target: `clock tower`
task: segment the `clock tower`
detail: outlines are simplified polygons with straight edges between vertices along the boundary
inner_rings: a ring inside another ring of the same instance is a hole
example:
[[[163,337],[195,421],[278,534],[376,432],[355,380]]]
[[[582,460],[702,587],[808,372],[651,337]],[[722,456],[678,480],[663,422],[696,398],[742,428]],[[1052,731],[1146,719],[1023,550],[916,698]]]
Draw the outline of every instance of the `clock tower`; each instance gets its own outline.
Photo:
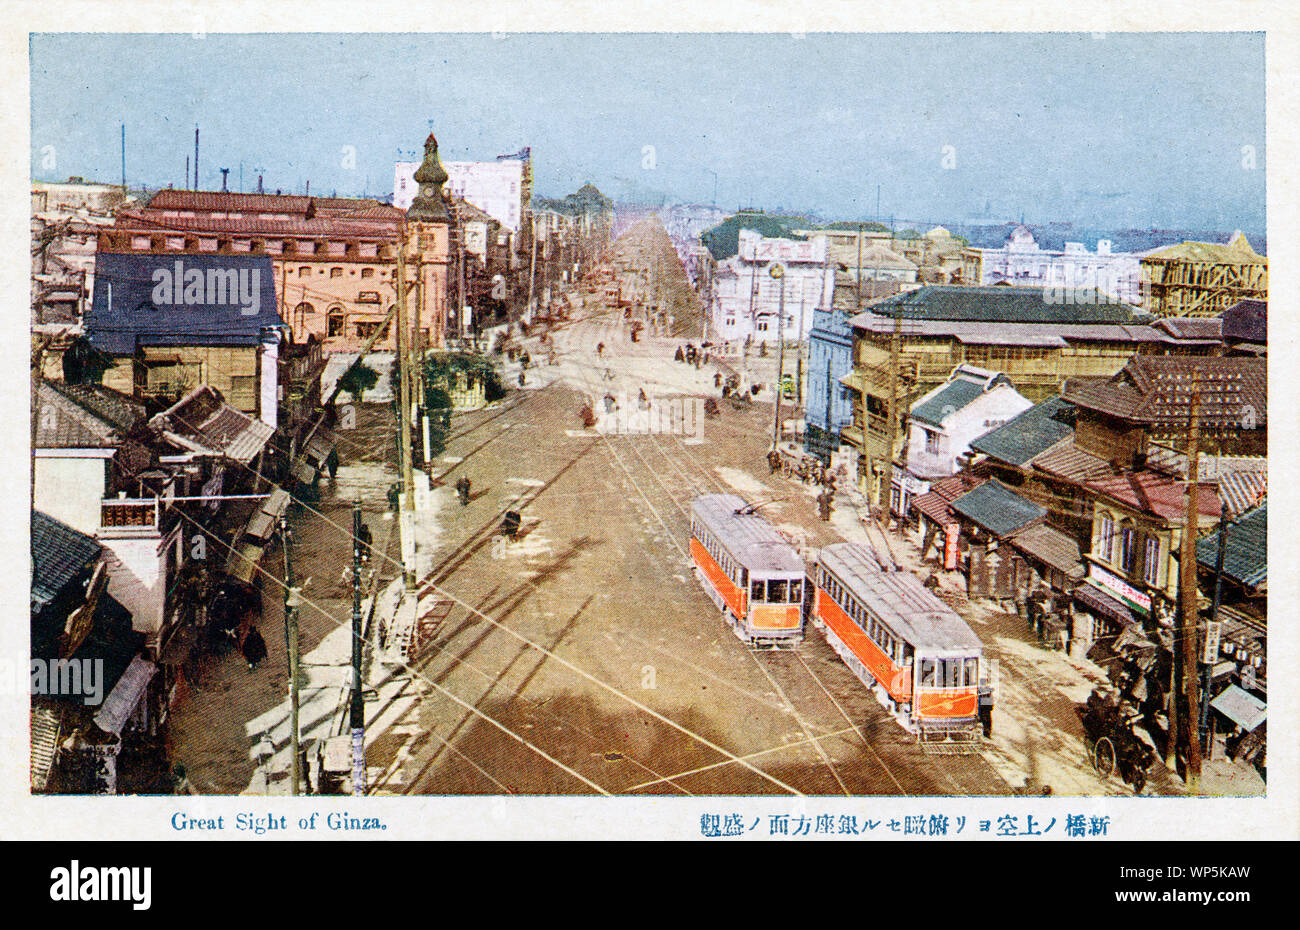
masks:
[[[414,285],[414,300],[417,311],[420,350],[444,347],[448,310],[451,305],[449,290],[451,259],[451,240],[452,218],[443,189],[449,177],[439,158],[437,139],[431,132],[425,142],[423,162],[413,176],[419,190],[406,215],[407,279]]]

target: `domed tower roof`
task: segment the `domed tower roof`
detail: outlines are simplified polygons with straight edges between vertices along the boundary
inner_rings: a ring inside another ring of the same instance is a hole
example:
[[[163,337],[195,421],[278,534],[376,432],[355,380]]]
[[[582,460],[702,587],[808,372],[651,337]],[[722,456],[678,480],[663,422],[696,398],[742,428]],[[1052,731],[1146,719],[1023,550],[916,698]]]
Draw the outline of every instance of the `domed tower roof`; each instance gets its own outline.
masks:
[[[423,162],[414,174],[414,179],[418,185],[418,192],[407,212],[408,219],[418,221],[450,221],[450,215],[443,197],[442,186],[450,179],[439,158],[437,141],[432,131],[425,142]]]

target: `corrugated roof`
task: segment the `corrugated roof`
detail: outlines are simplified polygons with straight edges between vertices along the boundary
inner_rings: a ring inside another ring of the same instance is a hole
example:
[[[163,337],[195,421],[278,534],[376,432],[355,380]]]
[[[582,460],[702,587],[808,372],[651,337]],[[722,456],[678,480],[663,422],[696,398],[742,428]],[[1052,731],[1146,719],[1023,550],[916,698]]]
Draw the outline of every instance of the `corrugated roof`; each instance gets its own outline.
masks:
[[[209,191],[199,191],[180,189],[164,189],[155,193],[148,202],[148,207],[152,209],[188,210],[212,212],[305,213],[311,198],[303,196]]]
[[[1009,541],[1014,546],[1024,552],[1039,559],[1051,567],[1063,572],[1073,580],[1078,581],[1084,577],[1085,571],[1081,556],[1081,547],[1076,539],[1050,526],[1040,524],[1025,529],[1012,536]]]
[[[118,679],[94,718],[95,724],[104,731],[118,735],[138,704],[152,678],[157,671],[157,666],[153,663],[136,656]]]
[[[1072,420],[1074,409],[1072,405],[1053,395],[1023,412],[1003,425],[978,438],[971,443],[971,448],[1005,463],[1022,466],[1057,443],[1073,434]]]
[[[1148,469],[1128,471],[1084,481],[1085,486],[1095,493],[1107,496],[1136,510],[1157,516],[1170,523],[1179,524],[1184,521],[1187,503],[1184,482]],[[1216,486],[1201,484],[1197,496],[1197,507],[1200,518],[1209,525],[1219,521],[1221,507]]]
[[[1102,478],[1113,474],[1113,470],[1107,461],[1099,457],[1077,447],[1072,437],[1061,441],[1031,459],[1033,467],[1048,474],[1081,484],[1087,481]]]
[[[30,767],[31,787],[33,791],[40,792],[45,790],[59,747],[60,719],[54,708],[34,704],[31,708],[30,715],[31,740]]]
[[[1228,528],[1224,567],[1224,574],[1237,583],[1247,587],[1258,588],[1266,584],[1268,571],[1267,530],[1267,504],[1264,503],[1242,516]],[[1197,560],[1200,565],[1213,571],[1217,563],[1220,529],[1197,541]]]
[[[102,547],[95,539],[38,510],[31,513],[31,551],[32,565],[31,602],[33,614],[41,612],[70,583],[100,557]]]
[[[1258,504],[1267,492],[1267,471],[1241,470],[1223,472],[1218,479],[1218,486],[1221,499],[1226,503],[1230,517],[1242,514]]]
[[[824,547],[819,554],[819,563],[841,580],[870,613],[890,627],[900,637],[918,649],[969,650],[971,655],[979,655],[983,644],[961,617],[925,587],[917,576],[907,571],[882,571],[874,553],[866,547],[856,543],[838,543]]]
[[[225,403],[219,391],[209,386],[197,387],[171,407],[149,420],[150,428],[178,447],[197,454],[224,457],[246,464],[260,452],[275,431],[270,425],[245,414]]]
[[[954,500],[950,506],[957,513],[965,517],[999,538],[1004,538],[1046,517],[1046,509],[1022,497],[995,480],[991,480]]]

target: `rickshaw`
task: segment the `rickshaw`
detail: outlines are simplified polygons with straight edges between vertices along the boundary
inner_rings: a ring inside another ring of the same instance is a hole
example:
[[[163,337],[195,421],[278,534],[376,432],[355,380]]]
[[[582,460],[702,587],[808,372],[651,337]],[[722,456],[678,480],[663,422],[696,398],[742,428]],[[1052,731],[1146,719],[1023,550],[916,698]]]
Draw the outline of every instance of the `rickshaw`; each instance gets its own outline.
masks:
[[[1094,689],[1081,714],[1085,732],[1085,739],[1093,767],[1102,778],[1109,778],[1117,769],[1125,783],[1131,784],[1135,793],[1140,793],[1145,785],[1148,771],[1156,759],[1154,748],[1135,731],[1133,725],[1141,714],[1130,702],[1117,700],[1113,693],[1103,694]]]

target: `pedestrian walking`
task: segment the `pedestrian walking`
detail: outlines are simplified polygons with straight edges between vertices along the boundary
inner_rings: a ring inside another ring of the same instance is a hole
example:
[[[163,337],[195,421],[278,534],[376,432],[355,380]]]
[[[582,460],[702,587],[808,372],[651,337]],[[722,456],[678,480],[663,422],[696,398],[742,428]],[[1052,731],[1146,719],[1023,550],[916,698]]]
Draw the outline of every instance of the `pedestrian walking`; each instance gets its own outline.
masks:
[[[776,449],[772,449],[767,455],[767,459],[770,469],[770,474],[775,474],[781,466],[781,458],[780,454]]]
[[[363,563],[368,563],[371,555],[373,542],[372,534],[367,524],[363,522],[360,529],[359,540],[361,544],[361,559]]]
[[[455,485],[460,502],[465,507],[470,501],[472,482],[466,475],[458,479]]]
[[[244,639],[242,646],[243,655],[248,664],[250,670],[255,670],[268,654],[267,646],[262,636],[256,627],[252,627]]]
[[[596,347],[596,353],[599,358],[603,357],[603,353],[605,346],[603,342],[599,342]]]
[[[525,371],[521,368],[517,381],[518,385],[521,389],[525,386],[526,382],[526,375]]]

